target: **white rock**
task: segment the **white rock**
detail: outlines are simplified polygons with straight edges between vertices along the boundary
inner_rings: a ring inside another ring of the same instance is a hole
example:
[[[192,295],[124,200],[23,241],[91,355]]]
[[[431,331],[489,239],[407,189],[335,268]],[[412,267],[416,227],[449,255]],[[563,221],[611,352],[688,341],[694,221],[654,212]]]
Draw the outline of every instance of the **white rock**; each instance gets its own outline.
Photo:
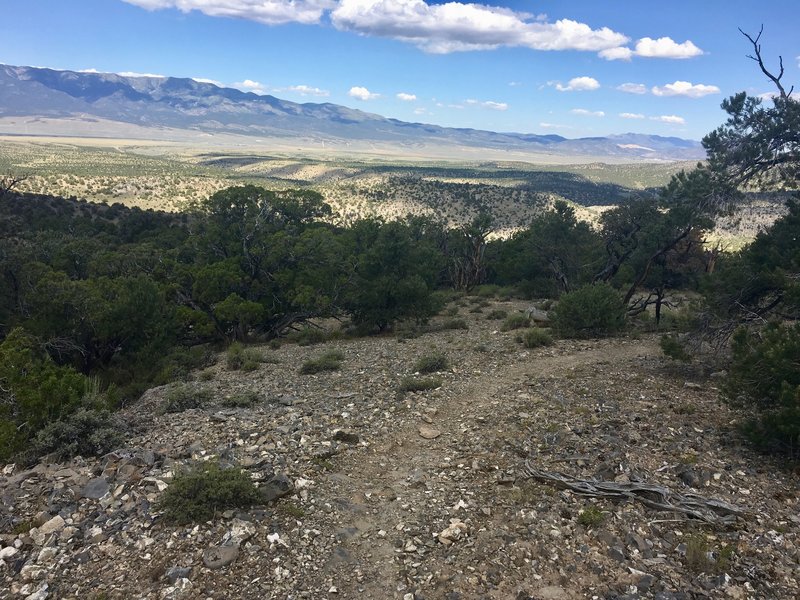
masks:
[[[38,528],[38,532],[44,535],[48,535],[55,532],[60,531],[64,528],[66,524],[64,519],[60,516],[56,515]]]
[[[14,556],[18,553],[18,549],[12,546],[8,546],[0,550],[0,559],[6,560]]]

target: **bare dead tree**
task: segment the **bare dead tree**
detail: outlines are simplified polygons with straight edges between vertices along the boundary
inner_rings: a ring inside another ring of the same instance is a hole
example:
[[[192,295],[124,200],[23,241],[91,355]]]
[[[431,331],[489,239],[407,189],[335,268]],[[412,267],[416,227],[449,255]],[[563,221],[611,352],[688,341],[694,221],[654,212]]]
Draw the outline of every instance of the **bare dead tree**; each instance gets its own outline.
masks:
[[[779,91],[781,97],[784,99],[788,98],[793,93],[793,85],[787,93],[781,82],[784,72],[783,58],[779,55],[779,64],[780,70],[777,76],[767,69],[762,59],[760,39],[764,29],[763,24],[760,29],[758,35],[754,38],[740,28],[738,28],[741,34],[745,36],[751,43],[753,47],[755,55],[747,55],[747,57],[756,62],[759,66],[762,72],[775,84]]]
[[[0,177],[0,197],[2,197],[13,190],[13,188],[20,184],[29,177],[26,175],[15,175],[10,173]]]

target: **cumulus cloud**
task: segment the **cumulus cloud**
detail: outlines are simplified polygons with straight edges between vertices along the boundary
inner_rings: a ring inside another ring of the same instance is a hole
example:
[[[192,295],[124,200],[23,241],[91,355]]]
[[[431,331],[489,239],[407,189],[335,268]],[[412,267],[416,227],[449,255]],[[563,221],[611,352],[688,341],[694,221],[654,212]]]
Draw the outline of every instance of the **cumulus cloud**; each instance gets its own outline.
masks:
[[[367,101],[375,99],[380,97],[380,94],[370,92],[367,88],[359,86],[354,86],[349,90],[348,95],[359,100],[363,101]]]
[[[585,109],[572,109],[570,112],[573,114],[582,116],[603,117],[606,115],[603,111],[593,111]]]
[[[224,17],[246,19],[269,25],[275,25],[296,22],[306,24],[318,23],[325,11],[335,7],[337,3],[333,0],[123,0],[126,2],[149,10],[176,9],[186,13],[196,10],[212,17]]]
[[[413,111],[415,115],[421,115],[428,114],[428,112],[426,108],[422,107],[419,107],[414,109],[414,111]]]
[[[656,86],[652,88],[652,93],[657,96],[683,96],[693,98],[699,98],[707,95],[720,93],[720,88],[714,85],[694,84],[684,81],[676,81],[661,87]]]
[[[469,105],[476,106],[493,110],[504,111],[508,109],[508,105],[507,103],[491,101],[481,101],[473,99],[469,99],[464,102]]]
[[[670,124],[674,124],[683,125],[686,123],[685,119],[679,116],[673,115],[664,115],[660,116],[649,117],[651,121],[652,120]]]
[[[637,113],[631,113],[625,112],[619,114],[620,117],[626,119],[644,119],[645,115]]]
[[[647,93],[647,88],[644,84],[634,83],[624,83],[616,87],[617,90],[629,93],[642,95]]]
[[[280,89],[274,90],[277,92],[289,92],[298,94],[302,96],[329,97],[330,93],[329,91],[315,87],[301,84],[299,85],[295,85]]]
[[[415,94],[411,94],[403,92],[399,92],[401,93],[396,94],[396,96],[399,100],[407,102],[412,102],[417,100],[417,96]]]
[[[551,84],[555,86],[557,90],[562,92],[573,91],[590,91],[599,89],[600,85],[598,81],[591,77],[583,76],[581,77],[577,77],[570,80],[567,85],[564,85],[560,82],[551,82]]]
[[[330,16],[335,28],[367,35],[392,38],[413,44],[429,53],[445,53],[461,51],[494,49],[503,46],[527,47],[536,50],[567,50],[598,51],[621,46],[629,41],[629,37],[605,27],[594,29],[583,23],[568,19],[562,19],[551,23],[541,16],[537,17],[502,7],[471,3],[454,2],[432,5],[422,0],[341,0]]]
[[[621,60],[630,61],[634,54],[634,51],[626,47],[616,47],[603,50],[598,53],[600,57],[609,60]]]
[[[677,43],[669,37],[664,37],[656,39],[646,37],[638,40],[634,49],[623,46],[605,49],[599,52],[600,56],[607,60],[622,60],[629,61],[634,56],[654,58],[685,59],[704,54],[702,50],[689,40],[682,43]]]
[[[692,42],[688,40],[680,44],[668,37],[663,37],[656,39],[645,37],[637,41],[635,52],[637,56],[659,58],[684,59],[702,55],[703,51]]]
[[[238,81],[232,85],[236,88],[246,92],[250,92],[261,95],[267,94],[268,90],[266,85],[254,80],[247,79],[239,83]]]

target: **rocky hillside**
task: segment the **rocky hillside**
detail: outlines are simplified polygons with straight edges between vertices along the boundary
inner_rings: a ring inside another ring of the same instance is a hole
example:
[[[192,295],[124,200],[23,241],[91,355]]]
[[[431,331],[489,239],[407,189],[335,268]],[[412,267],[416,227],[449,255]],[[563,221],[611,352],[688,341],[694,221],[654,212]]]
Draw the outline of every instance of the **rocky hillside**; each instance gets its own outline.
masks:
[[[0,597],[38,599],[296,598],[459,599],[687,598],[788,599],[800,590],[800,496],[798,475],[742,447],[735,433],[736,414],[720,401],[716,380],[666,364],[653,337],[578,342],[565,341],[526,351],[489,311],[518,312],[522,303],[473,300],[458,308],[470,328],[432,331],[418,337],[339,340],[307,347],[290,344],[262,351],[270,358],[251,373],[227,370],[224,359],[190,382],[213,399],[207,406],[178,413],[158,414],[171,387],[152,389],[123,415],[133,429],[125,447],[105,456],[54,464],[46,460],[30,468],[6,464],[1,476]],[[156,505],[178,469],[208,459],[245,469],[264,493],[264,503],[250,510],[226,511],[213,521],[184,526],[166,525]],[[738,507],[740,514],[700,521],[635,500],[621,501],[577,493],[525,475],[525,461],[539,470],[622,486],[657,485],[685,499],[716,499]],[[436,390],[399,393],[399,385],[419,357],[436,349],[448,355],[450,364]],[[344,354],[341,370],[300,376],[300,364],[332,347]],[[223,408],[227,398],[255,393],[255,405],[243,408]]]

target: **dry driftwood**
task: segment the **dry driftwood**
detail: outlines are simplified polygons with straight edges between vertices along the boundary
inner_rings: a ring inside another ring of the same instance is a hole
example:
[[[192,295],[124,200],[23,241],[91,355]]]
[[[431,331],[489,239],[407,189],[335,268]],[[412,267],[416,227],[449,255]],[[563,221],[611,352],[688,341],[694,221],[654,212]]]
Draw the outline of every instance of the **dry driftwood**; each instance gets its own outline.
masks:
[[[539,469],[532,465],[530,460],[526,460],[523,477],[547,482],[561,489],[566,489],[580,495],[600,498],[636,500],[652,509],[681,513],[689,517],[713,524],[724,524],[734,522],[737,517],[745,517],[746,511],[742,508],[722,501],[693,494],[678,494],[665,487],[646,483],[623,483],[601,480],[579,478],[558,472],[550,472]]]

